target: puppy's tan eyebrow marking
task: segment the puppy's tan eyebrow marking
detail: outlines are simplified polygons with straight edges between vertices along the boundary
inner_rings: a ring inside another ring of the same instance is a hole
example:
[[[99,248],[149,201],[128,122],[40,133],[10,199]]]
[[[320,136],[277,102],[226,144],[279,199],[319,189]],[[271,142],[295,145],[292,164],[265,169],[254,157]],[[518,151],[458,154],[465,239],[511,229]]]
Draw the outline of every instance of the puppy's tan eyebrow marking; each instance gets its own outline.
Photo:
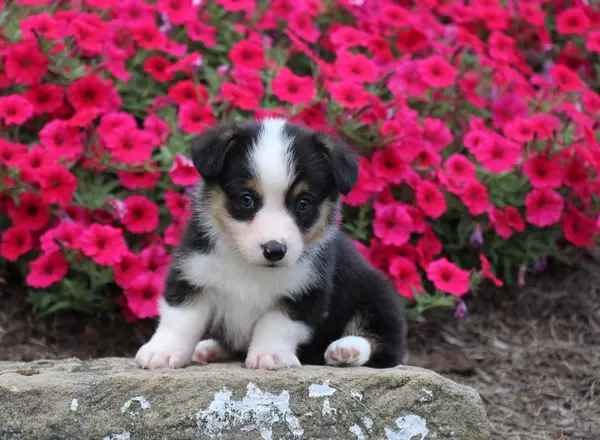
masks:
[[[298,196],[300,194],[304,192],[309,192],[309,185],[304,181],[299,181],[292,189],[292,194],[294,198]]]
[[[248,188],[252,190],[254,193],[260,197],[264,196],[263,195],[261,188],[258,182],[254,179],[250,180],[247,183]]]

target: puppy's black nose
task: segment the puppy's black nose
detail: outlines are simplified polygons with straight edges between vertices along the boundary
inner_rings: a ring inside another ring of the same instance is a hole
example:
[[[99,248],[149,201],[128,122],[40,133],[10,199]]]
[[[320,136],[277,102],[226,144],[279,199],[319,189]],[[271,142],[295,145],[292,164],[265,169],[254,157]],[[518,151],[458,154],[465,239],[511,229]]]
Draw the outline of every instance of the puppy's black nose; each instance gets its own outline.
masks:
[[[263,254],[266,259],[273,262],[282,260],[286,254],[287,248],[285,244],[273,240],[266,243],[262,245],[263,250]]]

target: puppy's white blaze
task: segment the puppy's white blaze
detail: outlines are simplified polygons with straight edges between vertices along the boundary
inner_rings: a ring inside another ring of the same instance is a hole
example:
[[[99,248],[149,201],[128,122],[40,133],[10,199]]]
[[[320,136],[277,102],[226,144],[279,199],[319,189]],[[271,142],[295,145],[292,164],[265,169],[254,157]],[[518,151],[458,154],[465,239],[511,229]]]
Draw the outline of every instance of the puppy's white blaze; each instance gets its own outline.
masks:
[[[196,344],[206,329],[211,316],[211,308],[205,296],[200,295],[195,302],[185,306],[177,307],[169,306],[162,297],[159,301],[159,325],[151,339],[145,345],[141,347],[136,356],[136,360],[143,368],[163,368],[167,367],[176,368],[183,366],[190,362]]]
[[[305,323],[293,321],[278,311],[270,311],[260,318],[255,327],[253,334],[246,361],[246,365],[250,368],[259,368],[274,369],[299,366],[300,364],[296,355],[296,350],[298,345],[308,340],[311,334],[311,330]]]
[[[357,336],[346,336],[332,342],[327,349],[325,353],[325,360],[328,365],[337,366],[345,365],[350,366],[360,366],[365,364],[369,361],[371,354],[371,344],[365,338]]]
[[[250,165],[255,174],[258,178],[262,190],[281,197],[281,203],[283,203],[283,194],[293,181],[294,173],[293,164],[291,154],[291,139],[285,135],[284,129],[286,121],[284,119],[272,118],[262,120],[261,125],[262,125],[259,137],[252,149],[249,157]]]
[[[259,263],[264,262],[261,245],[269,241],[274,240],[285,243],[287,247],[287,254],[280,264],[285,265],[290,265],[295,263],[302,253],[303,249],[302,238],[297,226],[285,207],[285,194],[293,182],[295,175],[291,149],[293,139],[286,135],[284,131],[286,120],[274,118],[262,120],[260,134],[249,155],[249,164],[258,181],[262,194],[263,207],[257,214],[249,228],[241,246],[249,257]]]

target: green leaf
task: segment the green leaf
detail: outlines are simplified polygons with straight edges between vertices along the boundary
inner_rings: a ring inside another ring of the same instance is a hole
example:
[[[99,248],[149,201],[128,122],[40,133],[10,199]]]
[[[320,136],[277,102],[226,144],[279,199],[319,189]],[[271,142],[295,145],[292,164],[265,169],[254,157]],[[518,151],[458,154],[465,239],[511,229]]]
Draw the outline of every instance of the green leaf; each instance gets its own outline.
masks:
[[[169,148],[161,148],[160,151],[160,161],[164,167],[170,167],[173,163],[174,157]]]
[[[221,87],[222,82],[223,82],[217,70],[206,66],[202,67],[201,72],[206,81],[208,90],[211,96],[216,95],[219,91]]]
[[[46,317],[57,312],[61,310],[65,310],[75,308],[73,303],[69,300],[62,300],[56,302],[52,305],[46,308],[37,315],[41,318]]]

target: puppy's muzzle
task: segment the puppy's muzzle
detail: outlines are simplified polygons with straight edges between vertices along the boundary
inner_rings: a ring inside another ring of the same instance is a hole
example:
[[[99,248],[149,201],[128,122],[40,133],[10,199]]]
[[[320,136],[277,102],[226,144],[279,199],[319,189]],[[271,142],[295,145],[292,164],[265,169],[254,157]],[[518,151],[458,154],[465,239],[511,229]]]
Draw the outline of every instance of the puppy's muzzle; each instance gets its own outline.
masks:
[[[271,262],[276,262],[281,260],[284,258],[287,251],[287,246],[283,243],[276,241],[272,240],[262,245],[263,253],[264,258]]]

